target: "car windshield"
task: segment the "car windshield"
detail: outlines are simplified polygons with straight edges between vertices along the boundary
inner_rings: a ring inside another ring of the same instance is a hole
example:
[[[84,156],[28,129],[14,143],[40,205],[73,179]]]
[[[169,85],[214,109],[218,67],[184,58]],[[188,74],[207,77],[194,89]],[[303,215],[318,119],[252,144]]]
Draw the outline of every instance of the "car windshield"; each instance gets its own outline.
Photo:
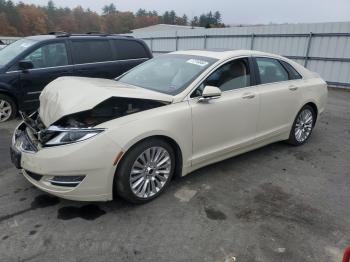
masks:
[[[36,41],[28,39],[21,39],[7,46],[0,50],[0,66],[3,66],[10,62],[10,61],[22,52],[31,46],[36,43]]]
[[[216,59],[207,57],[186,55],[177,55],[171,54],[169,55],[163,55],[152,59],[142,64],[116,79],[118,81],[128,84],[133,85],[167,94],[174,95],[178,94],[184,90],[191,82],[210,66],[218,60]]]

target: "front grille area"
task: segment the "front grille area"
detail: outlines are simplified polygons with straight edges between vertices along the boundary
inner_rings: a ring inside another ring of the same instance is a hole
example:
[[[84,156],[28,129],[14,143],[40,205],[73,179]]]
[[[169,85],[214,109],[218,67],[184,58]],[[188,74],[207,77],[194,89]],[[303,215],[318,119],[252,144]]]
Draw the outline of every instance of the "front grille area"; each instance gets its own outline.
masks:
[[[36,148],[40,148],[42,144],[44,144],[48,141],[54,136],[56,135],[56,132],[52,132],[48,130],[47,129],[41,120],[39,115],[37,111],[30,116],[28,116],[22,112],[19,113],[21,114],[23,121],[23,125],[19,127],[18,131],[21,131],[25,133],[28,139]]]
[[[29,171],[25,170],[26,174],[32,178],[33,179],[37,181],[40,181],[43,176]]]

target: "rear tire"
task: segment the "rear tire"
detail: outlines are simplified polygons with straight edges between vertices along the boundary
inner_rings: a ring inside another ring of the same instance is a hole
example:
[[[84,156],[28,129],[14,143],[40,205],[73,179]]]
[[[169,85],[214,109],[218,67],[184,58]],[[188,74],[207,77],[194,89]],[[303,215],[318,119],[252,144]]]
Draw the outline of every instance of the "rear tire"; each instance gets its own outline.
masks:
[[[5,122],[14,118],[17,114],[17,108],[16,104],[12,98],[6,95],[2,94],[0,94],[0,123]]]
[[[128,201],[137,204],[147,203],[160,195],[167,187],[170,182],[175,170],[175,154],[172,147],[162,139],[152,138],[141,142],[130,149],[123,158],[116,172],[114,180],[114,187],[118,195]]]
[[[315,124],[316,118],[316,114],[314,110],[311,106],[307,105],[305,105],[298,113],[293,123],[293,124],[292,128],[290,132],[289,139],[286,141],[290,144],[295,146],[299,146],[305,143],[310,137],[312,133]]]

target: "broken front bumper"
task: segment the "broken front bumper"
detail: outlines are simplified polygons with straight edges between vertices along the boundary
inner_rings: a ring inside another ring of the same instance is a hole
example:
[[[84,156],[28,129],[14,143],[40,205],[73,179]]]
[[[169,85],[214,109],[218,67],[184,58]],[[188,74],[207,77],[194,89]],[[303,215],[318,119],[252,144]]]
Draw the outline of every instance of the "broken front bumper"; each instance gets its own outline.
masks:
[[[103,135],[97,136],[92,139],[72,144],[50,147],[41,147],[31,136],[26,130],[25,124],[21,123],[16,129],[12,139],[11,154],[11,158],[16,167],[22,170],[23,175],[27,180],[40,189],[54,195],[71,200],[88,201],[103,201],[112,200],[113,196],[113,180],[116,167],[113,164],[117,155],[121,152],[121,148],[110,140],[108,136]]]

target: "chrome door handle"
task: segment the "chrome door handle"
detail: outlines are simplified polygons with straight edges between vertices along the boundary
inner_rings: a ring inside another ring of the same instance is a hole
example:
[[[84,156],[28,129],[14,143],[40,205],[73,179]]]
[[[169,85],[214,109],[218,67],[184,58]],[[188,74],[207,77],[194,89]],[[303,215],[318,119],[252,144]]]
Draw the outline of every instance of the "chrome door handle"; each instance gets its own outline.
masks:
[[[299,88],[297,86],[291,85],[290,87],[289,85],[289,90],[294,91],[295,91]]]
[[[255,94],[249,93],[247,94],[245,94],[241,97],[244,99],[251,99],[255,97]]]

